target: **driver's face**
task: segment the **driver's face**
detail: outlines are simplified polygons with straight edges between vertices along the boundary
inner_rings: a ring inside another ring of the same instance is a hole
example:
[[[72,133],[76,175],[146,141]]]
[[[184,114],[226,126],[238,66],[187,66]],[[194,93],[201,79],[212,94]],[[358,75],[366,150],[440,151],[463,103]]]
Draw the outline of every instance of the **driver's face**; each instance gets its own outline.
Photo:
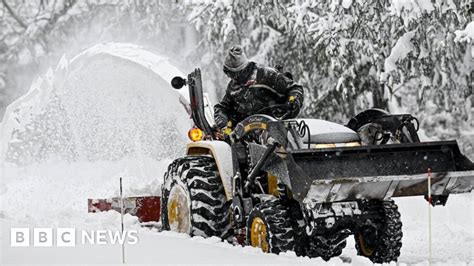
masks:
[[[237,72],[231,71],[225,68],[224,67],[224,72],[226,75],[226,76],[235,81],[238,81],[240,75],[239,74],[241,73]]]

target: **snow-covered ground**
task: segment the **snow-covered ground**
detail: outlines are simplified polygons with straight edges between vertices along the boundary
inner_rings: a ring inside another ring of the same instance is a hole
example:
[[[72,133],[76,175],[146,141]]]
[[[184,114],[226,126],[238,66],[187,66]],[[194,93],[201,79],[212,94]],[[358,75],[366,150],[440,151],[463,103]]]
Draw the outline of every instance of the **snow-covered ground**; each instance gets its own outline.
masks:
[[[0,186],[0,265],[11,264],[121,263],[121,245],[116,244],[96,245],[79,243],[74,247],[10,247],[10,229],[22,227],[31,228],[75,228],[76,232],[100,230],[120,230],[120,214],[113,212],[87,214],[87,198],[103,198],[118,195],[119,176],[123,178],[125,195],[158,195],[163,174],[172,158],[183,150],[179,136],[185,135],[189,119],[179,102],[180,97],[175,91],[167,90],[170,76],[178,73],[161,59],[130,45],[108,45],[95,47],[70,61],[65,59],[44,83],[34,85],[27,96],[10,107],[2,123],[2,154]],[[356,255],[353,238],[348,238],[348,244],[341,257],[332,259],[327,263],[320,259],[298,258],[291,252],[279,255],[265,254],[256,249],[230,245],[215,238],[205,239],[141,227],[134,216],[125,215],[125,230],[138,230],[139,242],[135,245],[125,245],[125,260],[129,263],[170,264],[238,264],[323,265],[373,265],[370,261]],[[432,224],[433,262],[437,265],[474,265],[474,193],[450,196],[446,207],[432,208]],[[428,265],[428,211],[426,202],[421,198],[402,198],[396,200],[400,207],[404,229],[403,245],[399,265]],[[16,166],[11,162],[23,158],[30,158],[32,154],[41,154],[41,159],[22,166]],[[169,134],[171,131],[159,132],[163,123],[171,128],[176,139],[160,139],[161,134]],[[29,135],[32,124],[47,131]],[[51,107],[48,103],[58,95],[60,104]],[[125,102],[148,104],[144,108],[137,108]],[[45,116],[40,108],[56,111]],[[104,135],[93,131],[94,126],[99,126]],[[154,149],[166,149],[167,154],[156,153]],[[42,144],[22,146],[18,143],[38,143]],[[154,136],[146,135],[146,130],[156,132]],[[148,121],[152,128],[142,128]],[[98,155],[95,150],[106,146]],[[46,116],[49,122],[40,124]],[[65,115],[48,115],[59,112]],[[59,132],[63,138],[56,138]],[[121,141],[112,142],[115,137]],[[47,143],[44,139],[55,140]],[[114,154],[121,155],[109,159]],[[70,140],[74,145],[68,146]],[[135,128],[134,123],[141,125]],[[55,123],[62,127],[54,127]]]
[[[10,228],[25,227],[74,228],[78,230],[120,230],[120,214],[112,212],[92,214],[87,212],[87,198],[118,195],[118,176],[108,176],[120,165],[130,165],[129,175],[124,177],[125,194],[142,194],[153,193],[158,187],[162,173],[166,166],[167,162],[158,167],[156,183],[142,183],[139,176],[134,176],[139,170],[134,168],[137,162],[131,161],[92,163],[53,163],[24,168],[7,167],[0,189],[0,221],[1,229],[0,240],[1,244],[0,261],[2,265],[8,263],[61,263],[121,263],[121,245],[85,245],[79,244],[75,247],[10,247]],[[214,264],[262,264],[313,265],[326,264],[320,259],[298,258],[291,252],[281,255],[263,254],[258,250],[248,247],[236,247],[215,239],[190,238],[184,235],[170,232],[162,232],[140,227],[135,217],[126,215],[125,228],[139,230],[139,242],[135,245],[125,245],[126,261],[131,263]],[[437,207],[432,209],[433,251],[433,261],[439,265],[474,265],[474,193],[463,195],[451,195],[446,207]],[[404,238],[399,263],[427,265],[428,251],[428,211],[426,202],[420,198],[403,198],[397,199],[402,215]],[[372,265],[367,259],[357,256],[354,246],[354,241],[349,237],[348,245],[340,258],[334,258],[326,265],[338,265],[350,262],[354,265]]]

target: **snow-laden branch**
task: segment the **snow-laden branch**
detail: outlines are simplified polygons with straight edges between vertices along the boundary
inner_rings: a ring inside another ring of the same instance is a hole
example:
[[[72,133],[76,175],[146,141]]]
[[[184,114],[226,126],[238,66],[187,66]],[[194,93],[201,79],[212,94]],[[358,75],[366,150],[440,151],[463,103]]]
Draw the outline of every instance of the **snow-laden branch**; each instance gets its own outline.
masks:
[[[11,16],[22,28],[26,29],[27,27],[27,26],[22,20],[13,10],[6,1],[7,0],[2,0],[2,3],[6,8]]]

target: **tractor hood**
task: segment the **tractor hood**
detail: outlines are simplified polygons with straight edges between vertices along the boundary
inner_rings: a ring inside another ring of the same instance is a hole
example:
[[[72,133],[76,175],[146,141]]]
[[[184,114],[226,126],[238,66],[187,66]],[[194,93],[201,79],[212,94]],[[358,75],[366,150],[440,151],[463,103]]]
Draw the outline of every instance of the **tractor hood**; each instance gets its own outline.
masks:
[[[328,144],[333,143],[344,143],[351,142],[360,141],[360,138],[356,132],[349,128],[345,126],[335,123],[324,120],[318,119],[314,119],[306,118],[304,119],[298,119],[298,122],[304,121],[305,124],[308,125],[310,138],[309,139],[307,133],[302,139],[305,144],[309,142],[314,143]]]

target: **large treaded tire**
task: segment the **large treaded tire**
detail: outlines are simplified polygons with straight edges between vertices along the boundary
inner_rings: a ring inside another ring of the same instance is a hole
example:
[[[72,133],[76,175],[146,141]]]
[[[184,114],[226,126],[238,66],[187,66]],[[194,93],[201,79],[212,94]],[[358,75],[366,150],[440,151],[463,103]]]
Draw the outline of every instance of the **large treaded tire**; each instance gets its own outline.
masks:
[[[294,234],[294,250],[297,256],[306,256],[307,254],[309,239],[308,235],[306,233],[306,223],[301,207],[300,203],[295,200],[291,200],[288,205],[289,207],[289,214],[291,218]]]
[[[330,260],[332,257],[336,257],[341,255],[343,250],[346,246],[346,239],[349,234],[342,232],[329,236],[315,236],[311,237],[307,253],[308,257],[320,257],[326,261]]]
[[[177,159],[169,165],[168,170],[165,174],[162,189],[161,214],[162,228],[165,230],[170,230],[170,226],[168,216],[168,202],[170,193],[174,186],[178,186],[188,196],[190,215],[188,218],[190,222],[190,229],[188,233],[193,236],[209,237],[214,236],[225,238],[229,236],[230,224],[230,210],[226,203],[225,192],[217,168],[215,161],[212,157],[198,156],[189,156],[183,158]]]
[[[372,249],[372,253],[367,253],[367,247],[365,252],[363,246],[366,245],[362,239],[375,236],[373,234],[369,235],[360,232],[354,235],[358,255],[368,257],[373,263],[388,263],[392,261],[396,261],[400,255],[400,250],[402,246],[402,224],[398,207],[392,199],[387,201],[373,203],[368,207],[373,211],[378,211],[382,218],[379,225],[379,229],[376,233],[377,237],[376,238],[374,247],[369,247]]]
[[[253,208],[247,220],[247,231],[246,233],[247,245],[251,245],[251,226],[254,219],[258,218],[262,219],[265,224],[268,231],[266,240],[269,248],[268,252],[277,254],[291,250],[294,248],[294,237],[293,226],[289,216],[288,207],[283,205],[276,197],[271,196],[264,200]]]

